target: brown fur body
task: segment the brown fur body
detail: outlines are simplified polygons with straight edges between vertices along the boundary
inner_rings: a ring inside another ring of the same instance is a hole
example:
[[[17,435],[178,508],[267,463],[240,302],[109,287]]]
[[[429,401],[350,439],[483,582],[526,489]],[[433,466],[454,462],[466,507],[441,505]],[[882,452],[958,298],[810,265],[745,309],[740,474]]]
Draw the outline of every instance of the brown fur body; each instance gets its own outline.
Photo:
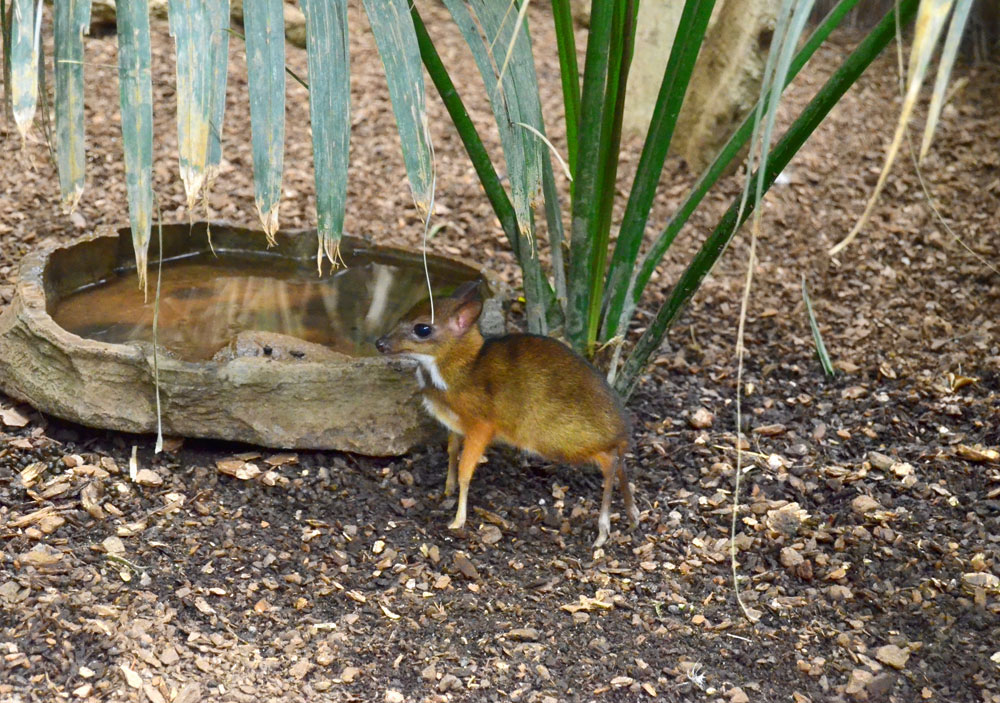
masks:
[[[604,379],[584,360],[559,341],[539,335],[515,334],[484,340],[475,328],[466,333],[462,346],[437,360],[438,367],[448,386],[446,391],[427,385],[423,391],[430,403],[454,414],[464,426],[464,417],[494,425],[496,439],[555,462],[577,464],[589,462],[599,452],[616,453],[628,446],[628,427],[619,401]]]
[[[639,516],[622,466],[629,435],[624,410],[613,390],[593,367],[563,344],[546,336],[515,334],[484,340],[475,323],[482,308],[474,288],[463,287],[451,298],[440,301],[433,316],[426,303],[413,309],[395,329],[375,342],[381,353],[406,355],[418,361],[417,379],[423,390],[426,408],[449,429],[449,466],[444,495],[451,495],[457,482],[460,492],[456,516],[450,527],[459,528],[465,525],[468,483],[482,454],[490,444],[497,440],[556,462],[574,464],[595,463],[605,476],[597,546],[604,544],[610,528],[609,510],[614,479],[616,475],[629,516],[635,524]]]

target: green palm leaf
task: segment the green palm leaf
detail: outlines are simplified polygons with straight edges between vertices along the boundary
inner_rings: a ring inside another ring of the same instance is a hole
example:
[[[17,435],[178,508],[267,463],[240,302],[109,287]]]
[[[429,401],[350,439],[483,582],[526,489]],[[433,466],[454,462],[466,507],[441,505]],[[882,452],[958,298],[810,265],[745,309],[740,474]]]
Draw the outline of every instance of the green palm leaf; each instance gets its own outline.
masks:
[[[27,136],[35,115],[38,98],[38,81],[39,41],[42,10],[42,1],[26,0],[13,0],[11,40],[11,91],[15,123],[23,139]]]
[[[301,0],[306,20],[309,81],[310,118],[312,127],[319,244],[317,263],[321,270],[323,253],[334,266],[340,261],[337,249],[342,233],[346,204],[350,130],[350,96],[347,9],[346,0]]]
[[[426,114],[424,84],[420,54],[407,0],[364,0],[364,5],[386,74],[387,83],[400,137],[404,160],[412,194],[418,210],[429,216],[433,196],[434,178],[433,161]]]
[[[146,289],[147,254],[151,225],[152,197],[152,101],[150,44],[148,0],[119,0],[116,10],[119,51],[119,74],[122,132],[125,161],[126,181],[130,220],[140,288]]]
[[[244,0],[244,14],[245,38],[248,64],[250,111],[256,206],[269,243],[274,244],[274,233],[278,228],[278,222],[284,149],[285,103],[285,46],[283,4],[282,0]]]
[[[212,25],[207,0],[169,0],[169,25],[176,47],[177,125],[180,174],[185,188],[189,218],[193,218],[193,209],[204,183],[212,104],[211,93],[213,63],[204,59],[205,47],[211,46]]]
[[[82,194],[85,183],[85,176],[83,43],[82,36],[89,29],[91,0],[62,0],[55,3],[54,31],[55,37],[55,105],[57,165],[62,199],[71,210],[75,208]]]

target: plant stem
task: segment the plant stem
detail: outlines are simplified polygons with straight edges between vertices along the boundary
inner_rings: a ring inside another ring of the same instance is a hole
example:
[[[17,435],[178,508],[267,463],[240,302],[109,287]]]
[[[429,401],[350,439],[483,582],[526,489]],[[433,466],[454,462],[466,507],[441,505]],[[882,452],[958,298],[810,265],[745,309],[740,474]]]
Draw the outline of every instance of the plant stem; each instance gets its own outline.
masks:
[[[663,78],[623,218],[607,277],[607,292],[610,297],[607,305],[602,338],[605,341],[619,332],[617,324],[627,292],[630,275],[636,259],[672,136],[712,11],[716,0],[689,0],[685,4]]]
[[[577,61],[574,28],[569,0],[553,0],[552,8],[560,65],[560,72],[564,102],[569,169],[571,173],[575,173],[577,156],[580,100],[580,81]]]
[[[415,4],[410,8],[422,60],[457,130],[474,168],[505,234],[515,256],[521,261],[520,244],[520,233],[514,209],[477,131],[429,35]]]
[[[570,262],[567,292],[568,300],[565,332],[569,343],[579,352],[586,352],[586,332],[589,304],[590,283],[589,278],[598,221],[600,152],[602,141],[603,106],[608,68],[609,50],[614,0],[593,0],[584,72],[580,113],[579,150],[574,179],[572,203]]]
[[[602,177],[596,234],[590,266],[590,286],[586,340],[586,350],[592,350],[599,329],[607,259],[620,153],[621,132],[628,75],[633,54],[637,7],[637,0],[622,0],[616,4],[604,108],[604,123],[601,134],[602,141],[601,148]]]

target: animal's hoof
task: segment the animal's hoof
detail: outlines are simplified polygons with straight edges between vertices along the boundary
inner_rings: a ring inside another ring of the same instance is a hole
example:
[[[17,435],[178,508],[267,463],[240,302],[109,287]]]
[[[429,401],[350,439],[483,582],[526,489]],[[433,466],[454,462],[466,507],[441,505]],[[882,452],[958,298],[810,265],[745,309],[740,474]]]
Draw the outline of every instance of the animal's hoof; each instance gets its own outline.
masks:
[[[638,527],[640,515],[640,511],[637,507],[633,506],[633,509],[630,511],[629,516],[631,523],[633,527]]]
[[[449,529],[454,530],[458,530],[463,528],[465,523],[464,519],[460,520],[456,518],[456,519],[451,522],[448,526]]]
[[[607,539],[608,535],[609,534],[601,532],[598,537],[593,544],[593,549],[597,549],[603,546]]]

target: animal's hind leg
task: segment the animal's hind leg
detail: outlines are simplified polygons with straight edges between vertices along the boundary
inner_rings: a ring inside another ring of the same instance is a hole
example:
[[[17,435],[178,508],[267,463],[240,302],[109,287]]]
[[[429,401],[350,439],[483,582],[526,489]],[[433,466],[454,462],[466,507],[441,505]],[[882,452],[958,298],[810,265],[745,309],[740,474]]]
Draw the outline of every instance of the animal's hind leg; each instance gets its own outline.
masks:
[[[615,461],[617,475],[620,489],[623,495],[626,511],[633,526],[637,526],[639,519],[639,510],[635,505],[624,467],[624,450],[619,452]]]
[[[614,458],[605,452],[595,455],[594,460],[600,468],[604,477],[602,503],[598,524],[599,534],[593,545],[595,549],[601,547],[606,541],[610,531],[610,508],[615,471]]]
[[[444,497],[449,497],[454,491],[457,479],[458,463],[462,437],[457,432],[449,432],[448,441],[448,455],[449,457],[448,470],[444,492]]]

